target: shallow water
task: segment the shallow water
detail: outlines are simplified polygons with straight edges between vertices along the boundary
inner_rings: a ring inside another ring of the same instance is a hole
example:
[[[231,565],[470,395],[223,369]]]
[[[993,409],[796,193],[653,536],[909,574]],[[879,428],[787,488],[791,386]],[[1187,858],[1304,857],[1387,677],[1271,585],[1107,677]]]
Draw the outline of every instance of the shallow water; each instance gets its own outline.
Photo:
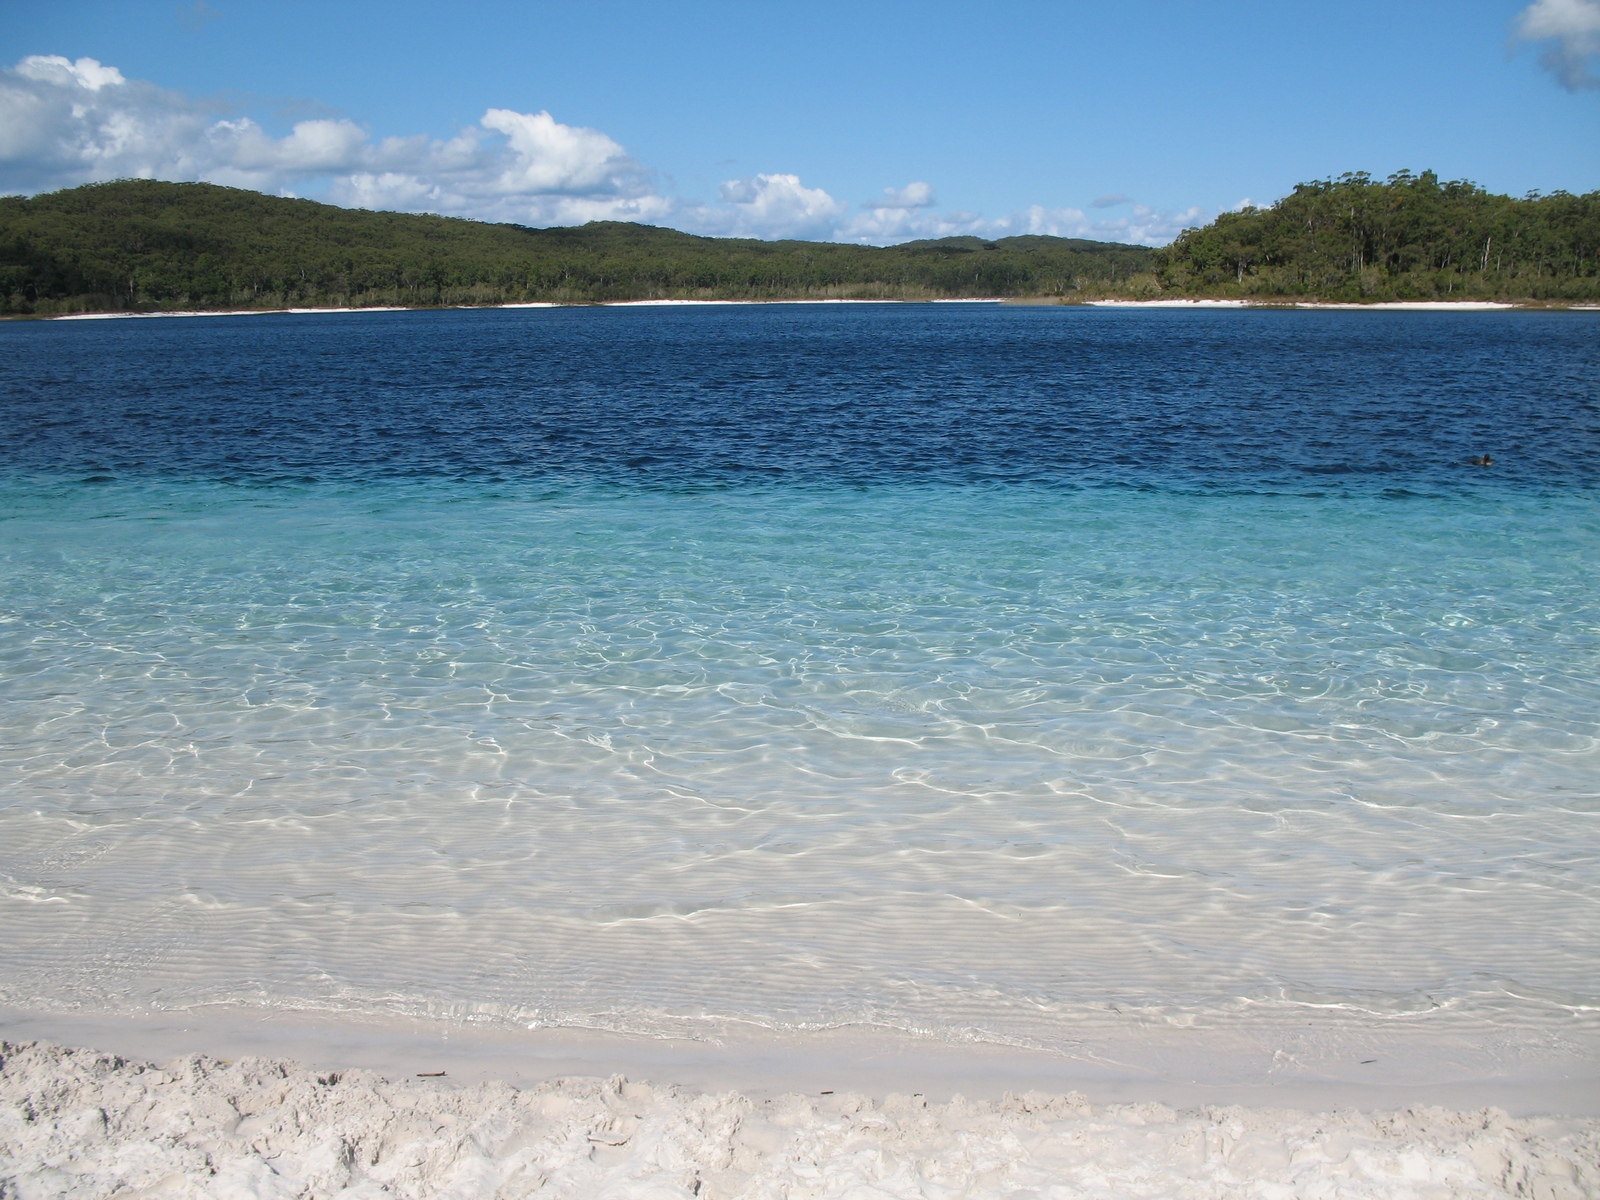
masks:
[[[1081,1017],[1114,1009],[1179,1023],[1333,1009],[1363,1020],[1449,1010],[1536,1032],[1592,1022],[1600,997],[1600,345],[1585,314],[1103,313],[958,306],[412,313],[0,327],[8,472],[0,489],[0,1002],[104,1011],[224,1002],[678,1032],[734,1022],[785,1028],[870,1022],[941,1036],[1063,1046]],[[1483,449],[1500,461],[1490,473],[1463,464]]]

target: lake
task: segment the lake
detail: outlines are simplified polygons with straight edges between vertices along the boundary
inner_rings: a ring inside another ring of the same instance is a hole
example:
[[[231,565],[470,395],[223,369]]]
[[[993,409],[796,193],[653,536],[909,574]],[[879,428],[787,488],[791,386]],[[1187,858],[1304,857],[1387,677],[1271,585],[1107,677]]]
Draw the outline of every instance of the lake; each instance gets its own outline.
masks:
[[[1213,1024],[1334,1012],[1355,1023],[1467,1017],[1529,1042],[1594,1031],[1600,984],[1600,326],[1592,313],[1255,312],[843,304],[382,313],[0,324],[0,1004],[72,1012],[168,1011],[203,1004],[666,1034],[872,1026],[939,1040],[1064,1049],[1090,1017]]]

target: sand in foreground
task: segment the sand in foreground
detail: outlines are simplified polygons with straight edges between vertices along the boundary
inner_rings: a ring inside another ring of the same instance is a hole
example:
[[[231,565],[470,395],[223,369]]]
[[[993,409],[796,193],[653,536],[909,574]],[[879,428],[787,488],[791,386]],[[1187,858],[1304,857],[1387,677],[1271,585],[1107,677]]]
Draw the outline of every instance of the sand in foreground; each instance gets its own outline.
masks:
[[[1092,1106],[1079,1094],[1006,1096],[1002,1101],[930,1103],[918,1096],[785,1095],[763,1100],[630,1082],[622,1078],[557,1080],[529,1089],[421,1078],[389,1079],[372,1072],[318,1073],[284,1060],[184,1058],[162,1065],[36,1042],[0,1044],[0,1196],[25,1200],[47,1197],[518,1197],[851,1198],[1050,1197],[1531,1197],[1572,1200],[1600,1195],[1600,1118],[1512,1118],[1494,1108],[1462,1113],[1429,1106],[1374,1114],[1212,1107],[1179,1111],[1154,1103]]]

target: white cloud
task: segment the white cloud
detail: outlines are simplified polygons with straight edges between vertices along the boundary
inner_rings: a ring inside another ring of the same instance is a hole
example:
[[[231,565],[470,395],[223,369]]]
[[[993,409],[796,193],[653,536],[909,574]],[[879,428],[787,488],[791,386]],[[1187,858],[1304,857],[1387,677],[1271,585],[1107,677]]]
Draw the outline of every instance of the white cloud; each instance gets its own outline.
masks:
[[[934,207],[937,203],[932,186],[925,182],[915,181],[902,188],[886,187],[881,198],[863,204],[862,208],[892,210],[910,210]]]
[[[166,173],[189,178],[193,149],[204,148],[212,114],[179,96],[149,84],[128,81],[115,69],[86,58],[72,62],[60,56],[32,56],[0,74],[0,190],[30,192],[98,179]]]
[[[991,238],[1031,232],[1159,245],[1205,216],[1197,210],[1165,214],[1139,205],[1117,219],[1091,219],[1078,209],[1036,206],[995,220],[970,212],[938,210],[933,186],[924,180],[888,188],[855,211],[821,187],[807,186],[795,173],[762,173],[722,183],[717,201],[703,204],[664,194],[655,176],[603,131],[560,123],[549,112],[525,113],[494,107],[450,138],[419,136],[378,138],[344,117],[301,120],[280,137],[249,117],[125,75],[93,59],[35,55],[0,73],[0,193],[34,193],[88,182],[130,177],[206,181],[283,194],[308,195],[347,206],[444,214],[544,226],[616,219],[666,225],[708,235],[836,240],[875,245],[963,234]],[[1540,0],[1540,4],[1591,5],[1600,0]]]
[[[1134,205],[1128,215],[1111,218],[1091,219],[1080,210],[1072,208],[1050,209],[1036,205],[996,224],[1019,233],[1040,234],[1152,245],[1166,244],[1185,228],[1205,222],[1212,215],[1197,207],[1179,211],[1160,211],[1145,205]]]
[[[685,205],[672,223],[692,232],[721,236],[828,239],[846,206],[821,188],[807,188],[796,174],[762,174],[724,182],[719,189],[720,205]]]
[[[210,106],[143,81],[129,81],[116,69],[92,60],[34,55],[0,74],[0,191],[26,193],[121,177],[202,180],[276,193],[309,188],[338,203],[415,210],[542,224],[602,219],[652,219],[667,215],[672,205],[654,192],[650,175],[614,141],[597,130],[564,125],[545,112],[528,114],[495,108],[451,139],[412,137],[375,140],[349,119],[301,120],[286,136],[274,137],[249,117],[228,118]]]
[[[311,119],[296,124],[288,136],[274,140],[252,120],[246,119],[217,121],[206,130],[206,141],[196,162],[214,172],[251,182],[340,171],[359,159],[366,149],[367,134],[350,120]]]
[[[915,181],[902,188],[885,187],[882,196],[861,205],[865,211],[834,230],[833,239],[871,244],[884,244],[947,234],[926,232],[934,228],[964,231],[971,218],[968,214],[940,217],[930,211],[937,205],[933,188],[927,182]]]
[[[1600,76],[1595,69],[1595,60],[1600,57],[1600,0],[1536,0],[1516,18],[1517,37],[1522,40],[1547,43],[1540,57],[1541,64],[1557,76],[1563,86],[1571,90],[1588,87],[1600,87]]]
[[[489,109],[480,122],[483,128],[505,134],[512,154],[497,185],[506,193],[610,194],[620,190],[622,182],[637,171],[619,144],[597,130],[561,125],[546,112],[529,115],[503,109]]]
[[[119,85],[127,83],[118,68],[104,66],[96,60],[84,57],[73,62],[61,56],[28,56],[17,66],[17,73],[23,77],[46,83],[64,86],[75,86],[94,92],[108,85]]]
[[[833,240],[878,244],[956,236],[974,236],[990,239],[1026,234],[1035,234],[1163,246],[1185,228],[1206,222],[1212,214],[1198,208],[1164,212],[1137,204],[1127,216],[1094,218],[1077,208],[1052,208],[1036,205],[1004,217],[988,218],[969,212],[938,212],[875,208],[836,228]]]

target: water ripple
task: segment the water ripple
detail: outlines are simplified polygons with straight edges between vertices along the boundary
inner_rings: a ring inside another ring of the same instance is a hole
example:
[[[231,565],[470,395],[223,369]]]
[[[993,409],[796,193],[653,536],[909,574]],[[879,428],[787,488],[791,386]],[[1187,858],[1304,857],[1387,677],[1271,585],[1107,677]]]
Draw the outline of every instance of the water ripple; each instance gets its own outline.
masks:
[[[1109,1003],[1163,1013],[1311,1004],[1399,1014],[1473,1003],[1548,1021],[1600,1004],[1600,595],[1595,501],[1587,495],[1414,502],[1228,497],[1225,520],[1172,493],[909,488],[741,494],[567,493],[545,500],[496,497],[471,487],[196,494],[178,511],[161,488],[116,484],[14,507],[0,529],[0,658],[5,664],[0,750],[0,904],[12,932],[1,955],[7,998],[91,1005],[242,1002],[454,1013],[465,1002],[507,1018],[648,1028],[718,1014],[796,1027],[856,1020],[1054,1044],[1077,1014]]]

